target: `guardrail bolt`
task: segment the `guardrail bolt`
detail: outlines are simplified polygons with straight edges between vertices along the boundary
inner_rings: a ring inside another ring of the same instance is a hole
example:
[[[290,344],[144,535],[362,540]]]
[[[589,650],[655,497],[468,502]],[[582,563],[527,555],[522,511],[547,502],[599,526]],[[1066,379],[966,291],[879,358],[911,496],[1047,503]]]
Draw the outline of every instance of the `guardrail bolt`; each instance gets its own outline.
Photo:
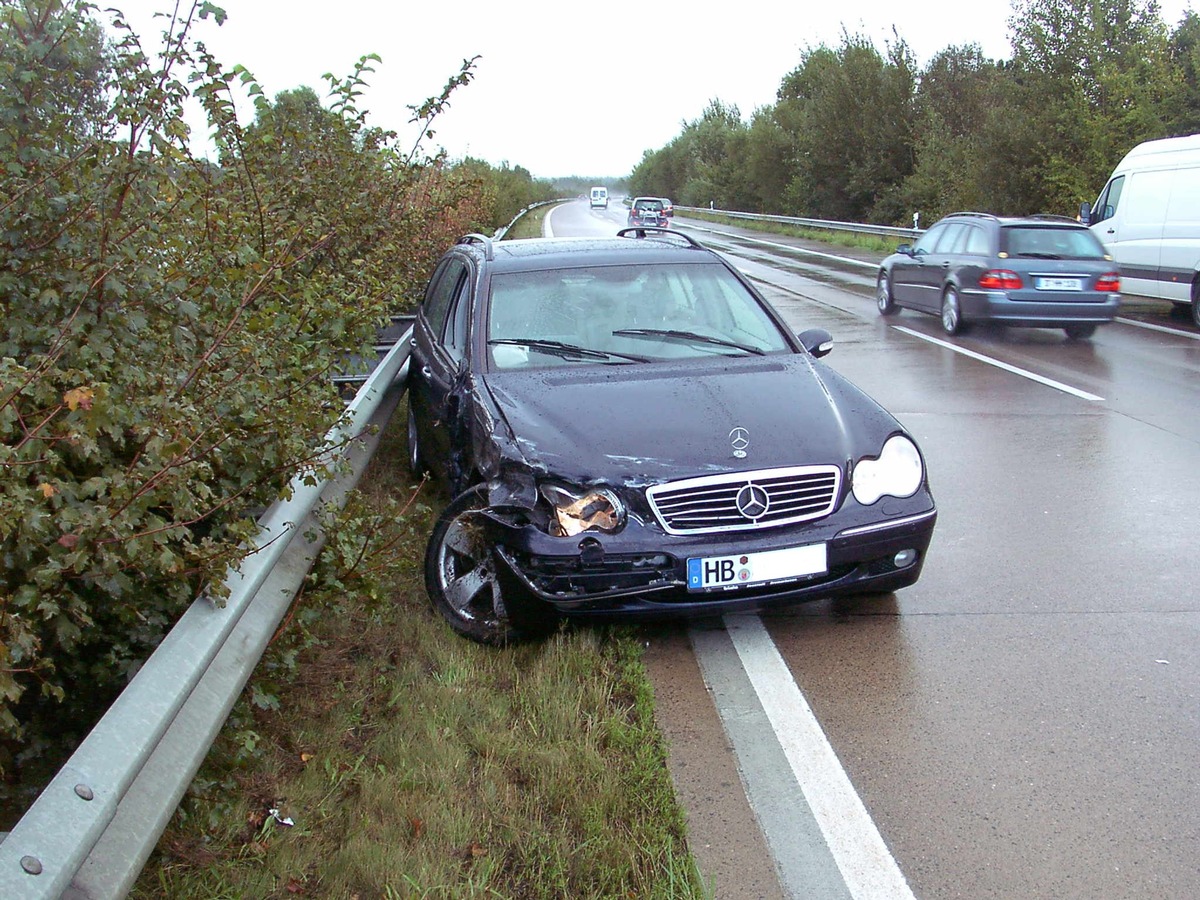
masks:
[[[75,786],[74,790],[77,795],[78,796],[86,801],[90,801],[94,798],[94,794],[91,788],[84,784],[79,784]]]
[[[32,856],[24,856],[20,861],[22,867],[25,872],[32,875],[40,875],[43,870],[40,860]]]

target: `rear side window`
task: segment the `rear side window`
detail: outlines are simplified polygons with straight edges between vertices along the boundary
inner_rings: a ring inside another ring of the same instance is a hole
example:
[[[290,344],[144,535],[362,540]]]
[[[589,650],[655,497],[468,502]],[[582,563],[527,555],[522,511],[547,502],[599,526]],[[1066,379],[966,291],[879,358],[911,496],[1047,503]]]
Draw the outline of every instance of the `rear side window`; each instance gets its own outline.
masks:
[[[1030,225],[1004,227],[1001,232],[1001,253],[1013,257],[1060,259],[1103,259],[1106,252],[1097,238],[1085,228],[1059,228]]]
[[[988,233],[983,229],[976,226],[970,226],[964,238],[961,253],[981,256],[990,254],[990,243]]]

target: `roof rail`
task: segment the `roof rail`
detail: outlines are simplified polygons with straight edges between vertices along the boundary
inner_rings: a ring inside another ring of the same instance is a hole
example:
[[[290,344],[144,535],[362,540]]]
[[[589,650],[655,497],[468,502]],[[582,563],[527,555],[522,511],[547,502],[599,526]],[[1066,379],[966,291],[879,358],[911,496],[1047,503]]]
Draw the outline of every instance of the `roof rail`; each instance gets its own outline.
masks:
[[[1025,217],[1026,219],[1051,221],[1068,222],[1074,224],[1081,224],[1077,218],[1064,215],[1043,213],[1029,215]]]
[[[617,237],[635,237],[641,240],[649,236],[677,238],[686,242],[692,247],[698,249],[708,249],[689,234],[671,229],[657,226],[635,226],[623,228],[617,232]]]
[[[958,216],[969,216],[986,218],[998,221],[999,217],[990,213],[975,211],[961,211],[948,214],[943,218],[948,218]]]
[[[490,261],[494,260],[494,253],[493,242],[491,238],[485,235],[478,233],[469,233],[457,239],[456,245],[475,243],[483,244],[486,261]]]

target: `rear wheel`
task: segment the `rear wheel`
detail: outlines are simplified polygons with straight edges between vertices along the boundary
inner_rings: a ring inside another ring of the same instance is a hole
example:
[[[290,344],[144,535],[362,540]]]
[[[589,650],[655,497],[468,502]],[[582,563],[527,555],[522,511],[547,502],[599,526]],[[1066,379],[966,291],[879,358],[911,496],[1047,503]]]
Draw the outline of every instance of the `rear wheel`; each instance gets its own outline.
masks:
[[[483,644],[502,645],[547,632],[557,619],[549,607],[523,590],[499,560],[486,532],[483,512],[487,507],[487,492],[483,485],[476,485],[458,496],[441,514],[430,537],[425,558],[426,590],[435,609],[459,635]]]
[[[963,332],[965,328],[961,315],[961,307],[957,290],[952,287],[947,287],[942,299],[941,316],[942,327],[945,333],[952,336]]]
[[[1191,320],[1196,327],[1200,328],[1200,282],[1194,282],[1192,288],[1192,298],[1190,308]]]
[[[1097,325],[1093,323],[1082,323],[1065,326],[1064,330],[1068,338],[1072,340],[1080,340],[1090,338],[1096,331]]]
[[[877,306],[879,313],[884,316],[894,316],[900,312],[900,307],[895,304],[890,277],[887,273],[881,272],[877,279],[877,288],[876,292]]]

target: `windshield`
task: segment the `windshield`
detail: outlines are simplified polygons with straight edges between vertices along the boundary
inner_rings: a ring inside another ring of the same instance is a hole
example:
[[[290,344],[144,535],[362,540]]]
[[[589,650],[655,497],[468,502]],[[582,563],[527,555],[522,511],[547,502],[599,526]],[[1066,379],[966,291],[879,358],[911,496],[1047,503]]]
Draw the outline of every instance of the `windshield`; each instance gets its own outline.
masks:
[[[493,368],[505,369],[568,365],[622,364],[719,356],[743,356],[790,350],[789,342],[754,296],[720,263],[681,265],[617,266],[499,274],[492,277],[486,328],[489,355]]]

